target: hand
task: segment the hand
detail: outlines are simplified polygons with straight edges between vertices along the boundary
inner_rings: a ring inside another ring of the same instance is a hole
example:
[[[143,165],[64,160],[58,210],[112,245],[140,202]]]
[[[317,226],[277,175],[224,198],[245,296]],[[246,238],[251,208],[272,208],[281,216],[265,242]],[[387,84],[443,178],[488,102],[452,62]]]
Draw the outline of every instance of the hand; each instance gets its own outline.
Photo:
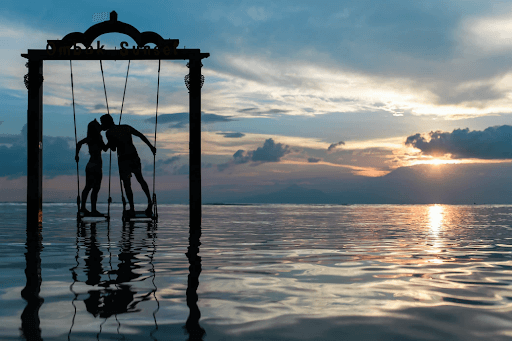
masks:
[[[78,162],[79,162],[79,156],[77,153],[75,156],[75,161]]]
[[[153,146],[151,146],[151,150],[154,155],[156,155],[156,148]]]

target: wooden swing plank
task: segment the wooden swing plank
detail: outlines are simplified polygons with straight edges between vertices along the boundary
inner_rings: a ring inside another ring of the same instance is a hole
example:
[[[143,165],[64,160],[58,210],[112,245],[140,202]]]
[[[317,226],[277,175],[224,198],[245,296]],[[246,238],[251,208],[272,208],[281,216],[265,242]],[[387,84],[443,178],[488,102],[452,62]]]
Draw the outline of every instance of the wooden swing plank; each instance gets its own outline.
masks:
[[[109,220],[109,216],[105,214],[98,215],[83,213],[85,212],[78,212],[77,215],[77,219],[78,221],[85,220],[89,221],[100,220]]]
[[[134,211],[134,214],[129,214],[128,211],[124,211],[123,214],[123,219],[127,221],[133,220],[136,219],[140,219],[155,220],[158,218],[152,213],[150,217],[146,215],[145,211]]]
[[[90,217],[101,218],[101,217],[105,218],[108,216],[105,214],[100,213],[99,215],[97,214],[81,212],[79,212],[80,217]]]

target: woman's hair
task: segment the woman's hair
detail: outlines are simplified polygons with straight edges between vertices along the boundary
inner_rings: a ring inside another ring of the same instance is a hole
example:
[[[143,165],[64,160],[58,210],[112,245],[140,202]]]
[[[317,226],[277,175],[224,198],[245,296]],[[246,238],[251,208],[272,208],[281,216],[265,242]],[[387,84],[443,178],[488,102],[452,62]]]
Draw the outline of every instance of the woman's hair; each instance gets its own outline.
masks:
[[[88,124],[87,131],[87,135],[88,143],[89,147],[94,144],[99,144],[101,147],[104,143],[101,135],[101,126],[99,122],[95,119]]]

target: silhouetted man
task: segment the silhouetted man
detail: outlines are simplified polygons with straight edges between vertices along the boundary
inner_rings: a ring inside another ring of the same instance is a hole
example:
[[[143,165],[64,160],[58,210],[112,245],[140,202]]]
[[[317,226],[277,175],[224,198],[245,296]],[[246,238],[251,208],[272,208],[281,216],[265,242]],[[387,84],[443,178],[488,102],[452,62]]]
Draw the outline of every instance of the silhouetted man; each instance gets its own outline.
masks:
[[[156,149],[144,135],[129,125],[116,125],[109,113],[100,117],[102,129],[106,131],[106,136],[108,141],[107,146],[114,152],[117,148],[119,172],[122,181],[123,181],[125,190],[130,206],[130,214],[134,215],[133,193],[131,187],[131,174],[133,173],[140,184],[147,197],[148,202],[148,206],[145,212],[148,217],[152,215],[152,202],[148,186],[142,175],[141,163],[132,139],[132,135],[139,137],[142,141],[146,143],[151,150],[153,154],[156,154]]]

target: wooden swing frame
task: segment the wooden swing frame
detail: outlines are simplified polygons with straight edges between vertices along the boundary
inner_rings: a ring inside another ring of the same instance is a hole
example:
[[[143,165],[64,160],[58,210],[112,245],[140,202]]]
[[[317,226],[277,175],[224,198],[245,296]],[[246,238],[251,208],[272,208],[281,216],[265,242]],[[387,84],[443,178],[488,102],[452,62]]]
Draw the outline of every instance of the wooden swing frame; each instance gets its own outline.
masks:
[[[42,224],[42,187],[43,172],[42,168],[43,106],[43,60],[188,60],[189,74],[185,76],[185,82],[189,92],[189,177],[190,229],[200,232],[202,211],[201,204],[201,88],[205,78],[201,75],[202,59],[210,57],[210,53],[203,53],[198,49],[178,49],[179,39],[163,39],[159,34],[149,31],[141,32],[131,25],[117,20],[117,14],[114,10],[110,15],[110,20],[93,25],[83,33],[79,32],[70,33],[60,40],[49,40],[45,50],[35,50],[29,49],[28,53],[20,55],[28,60],[27,64],[28,72],[23,79],[28,90],[27,131],[27,229],[34,231],[40,228]],[[104,49],[98,40],[96,50],[92,45],[94,40],[101,35],[108,33],[120,33],[128,35],[136,42],[137,46],[126,48],[128,43],[122,42],[119,49]],[[155,43],[155,48],[151,49],[147,43]],[[83,44],[83,48],[76,44]]]

